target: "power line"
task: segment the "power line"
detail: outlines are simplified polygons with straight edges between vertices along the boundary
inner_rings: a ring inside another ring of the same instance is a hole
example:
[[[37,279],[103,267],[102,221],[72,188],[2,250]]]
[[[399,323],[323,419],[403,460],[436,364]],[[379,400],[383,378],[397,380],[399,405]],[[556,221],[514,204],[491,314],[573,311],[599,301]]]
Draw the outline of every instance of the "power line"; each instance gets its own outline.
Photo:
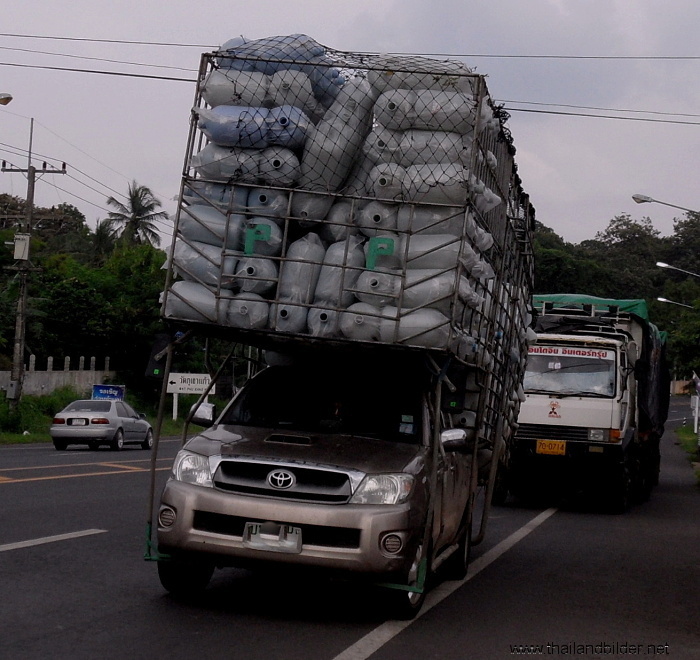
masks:
[[[42,51],[31,49],[13,48],[0,46],[0,50],[19,52],[41,55],[45,55],[95,61],[118,64],[123,64],[131,66],[136,66],[158,68],[168,69],[191,72],[195,72],[193,68],[188,68],[172,66],[112,59],[71,54]]]
[[[39,35],[0,33],[0,37],[24,38],[82,42],[97,43],[106,43],[135,45],[160,46],[194,48],[216,48],[216,46],[197,44],[188,44],[161,42],[135,41],[111,39],[101,39]]]
[[[67,67],[61,67],[42,65],[34,65],[0,62],[0,66],[7,66],[23,68],[74,72],[106,75],[147,79],[164,80],[182,82],[195,83],[197,79],[180,78],[164,76],[119,72],[115,72],[87,69],[83,69]]]

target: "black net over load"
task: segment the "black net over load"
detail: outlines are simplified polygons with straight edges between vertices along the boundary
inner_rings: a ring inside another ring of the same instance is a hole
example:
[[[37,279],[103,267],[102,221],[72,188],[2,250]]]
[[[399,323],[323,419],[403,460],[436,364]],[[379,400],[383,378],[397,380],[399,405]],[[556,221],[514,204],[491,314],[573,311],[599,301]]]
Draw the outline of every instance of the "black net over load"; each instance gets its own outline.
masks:
[[[303,34],[254,40],[235,39],[202,56],[162,313],[167,321],[258,346],[319,341],[328,346],[359,343],[444,352],[474,366],[515,365],[515,384],[524,360],[532,281],[532,237],[534,214],[518,178],[510,133],[504,129],[504,113],[490,101],[485,81],[460,62],[414,57],[352,54],[328,49]]]

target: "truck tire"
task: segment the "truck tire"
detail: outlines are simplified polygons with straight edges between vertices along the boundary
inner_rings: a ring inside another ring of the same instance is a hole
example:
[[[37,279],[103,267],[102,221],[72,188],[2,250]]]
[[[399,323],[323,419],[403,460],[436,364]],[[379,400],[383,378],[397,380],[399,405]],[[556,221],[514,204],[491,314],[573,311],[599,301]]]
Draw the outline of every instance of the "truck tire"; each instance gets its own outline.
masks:
[[[616,475],[611,476],[608,486],[605,493],[605,507],[610,513],[619,514],[625,513],[629,508],[631,503],[633,487],[633,481],[628,458],[627,456]]]
[[[508,475],[508,471],[506,466],[503,462],[499,461],[496,473],[492,497],[492,504],[499,506],[505,505],[509,494]]]
[[[158,561],[158,573],[161,584],[168,592],[177,597],[189,598],[202,593],[206,588],[213,574],[214,568],[213,564],[203,561],[189,561],[174,559]]]
[[[422,587],[422,592],[409,591],[401,589],[387,589],[385,593],[385,601],[390,618],[401,620],[410,620],[416,616],[424,604],[428,583],[428,575],[429,553],[424,551],[425,545],[421,543],[416,549],[413,561],[406,577],[406,587],[420,587],[421,564],[425,566],[426,575]]]
[[[466,577],[470,560],[471,552],[471,509],[464,514],[469,516],[469,521],[466,523],[457,543],[457,549],[444,563],[438,570],[444,579],[449,580],[461,581]]]

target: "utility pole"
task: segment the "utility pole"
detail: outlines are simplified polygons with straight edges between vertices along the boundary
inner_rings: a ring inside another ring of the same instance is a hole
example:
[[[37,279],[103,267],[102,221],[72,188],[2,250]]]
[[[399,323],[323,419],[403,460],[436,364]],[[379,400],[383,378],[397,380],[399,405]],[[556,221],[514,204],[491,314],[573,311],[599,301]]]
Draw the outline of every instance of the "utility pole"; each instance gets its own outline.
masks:
[[[28,279],[30,272],[40,270],[32,266],[29,257],[29,252],[34,210],[34,194],[37,170],[32,164],[33,117],[30,121],[30,133],[27,168],[23,169],[9,166],[3,160],[1,171],[5,172],[26,173],[28,182],[25,214],[24,219],[20,223],[14,239],[14,254],[15,264],[7,269],[18,271],[19,289],[16,316],[15,333],[10,381],[6,396],[12,407],[16,406],[21,398],[24,375],[24,361]],[[44,162],[39,174],[66,174],[66,167],[64,162],[61,169],[49,168]]]

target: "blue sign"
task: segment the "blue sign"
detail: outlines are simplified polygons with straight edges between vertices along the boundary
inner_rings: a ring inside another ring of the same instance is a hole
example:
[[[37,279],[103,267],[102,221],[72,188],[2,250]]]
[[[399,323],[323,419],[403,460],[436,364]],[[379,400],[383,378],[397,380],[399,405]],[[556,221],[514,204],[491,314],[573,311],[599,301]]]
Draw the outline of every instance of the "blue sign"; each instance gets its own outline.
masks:
[[[124,385],[114,385],[100,384],[98,385],[93,385],[92,394],[92,399],[94,400],[98,399],[105,400],[124,400],[126,388]]]

